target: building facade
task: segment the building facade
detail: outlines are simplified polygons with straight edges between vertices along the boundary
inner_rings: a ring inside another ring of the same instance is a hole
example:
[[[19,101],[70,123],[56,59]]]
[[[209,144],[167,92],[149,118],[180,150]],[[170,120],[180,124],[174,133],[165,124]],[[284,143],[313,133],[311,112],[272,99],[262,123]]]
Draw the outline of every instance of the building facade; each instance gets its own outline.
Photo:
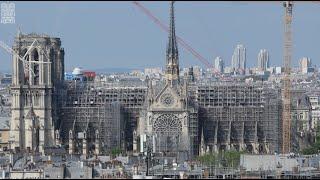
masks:
[[[170,24],[169,41],[167,47],[165,78],[165,82],[154,85],[149,83],[145,109],[141,110],[141,115],[139,121],[139,128],[137,134],[141,137],[146,136],[147,147],[152,149],[154,153],[164,152],[176,154],[180,153],[187,157],[194,155],[194,142],[197,136],[197,108],[191,105],[188,95],[188,86],[186,81],[181,82],[179,72],[179,60],[178,49],[175,32],[174,11],[173,1],[170,9]],[[147,151],[140,146],[140,151]]]
[[[58,123],[57,99],[59,87],[63,82],[64,68],[64,50],[61,46],[61,42],[59,38],[54,38],[44,35],[30,34],[26,35],[19,33],[14,42],[13,50],[18,53],[13,55],[13,77],[11,89],[12,97],[12,116],[10,130],[10,138],[12,142],[12,148],[17,148],[21,150],[36,151],[43,152],[45,147],[54,145],[54,130]],[[23,57],[26,62],[22,62],[18,56]]]
[[[40,76],[26,76],[22,63],[14,55],[14,70],[12,90],[12,109],[11,132],[14,147],[39,151],[47,146],[61,145],[67,149],[70,154],[107,154],[117,147],[126,152],[145,153],[150,151],[156,153],[167,153],[190,158],[201,153],[210,151],[214,152],[231,149],[240,150],[245,150],[255,153],[261,152],[272,153],[278,150],[281,113],[281,99],[277,90],[260,84],[237,83],[233,82],[210,82],[202,81],[200,68],[192,67],[188,69],[181,76],[179,64],[179,55],[175,31],[174,6],[171,2],[170,15],[170,28],[166,56],[164,79],[146,77],[143,81],[137,80],[126,76],[109,82],[109,78],[99,81],[100,75],[93,81],[82,81],[76,78],[64,81],[63,50],[59,39],[34,35],[23,35],[17,37],[14,47],[17,52],[27,52],[32,62],[39,61],[51,62],[51,64],[41,64],[34,69]],[[234,52],[240,56],[234,60],[237,68],[245,68],[245,49],[242,45]],[[28,51],[34,39],[39,41],[40,45]],[[42,52],[40,47],[46,50]]]
[[[318,93],[311,93],[313,94],[308,94],[309,100],[310,100],[311,110],[311,115],[312,119],[311,128],[313,129],[317,129],[319,127],[320,123],[320,94]]]
[[[281,136],[279,130],[281,110],[281,103],[279,99],[279,93],[269,88],[258,85],[242,83],[217,83],[207,83],[197,86],[197,102],[199,106],[199,116],[204,134],[204,143],[205,151],[216,152],[223,150],[230,150],[247,151],[253,153],[267,153],[278,152],[278,144]]]
[[[75,144],[83,142],[83,139],[78,139],[77,134],[82,133],[87,133],[86,146],[86,153],[90,149],[96,150],[98,146],[100,152],[110,152],[110,148],[102,149],[107,141],[120,141],[115,145],[126,151],[138,153],[145,153],[149,151],[156,153],[170,153],[187,157],[193,157],[201,152],[226,150],[230,149],[247,150],[253,153],[264,152],[270,153],[277,151],[279,139],[280,99],[277,95],[277,90],[273,91],[260,85],[252,85],[244,83],[233,85],[229,82],[217,83],[208,83],[199,81],[199,70],[193,67],[188,69],[184,75],[180,75],[179,58],[178,48],[175,33],[174,8],[172,2],[170,12],[170,29],[167,48],[164,81],[156,79],[148,78],[140,83],[121,81],[109,83],[95,82],[91,83],[83,82],[79,83],[76,89],[74,84],[67,87],[66,104],[62,107],[64,114],[71,112],[67,115],[61,115],[63,131],[61,128],[61,142],[69,144],[69,148],[72,147],[72,153],[75,153]],[[123,139],[111,139],[99,137],[100,142],[96,144],[95,130],[99,130],[100,136],[102,131],[111,132],[116,129],[106,125],[116,123],[121,121],[118,131],[125,133],[117,135]],[[103,109],[104,105],[116,102],[120,103],[121,109],[118,113],[123,114],[124,121],[119,118],[105,118],[114,116],[117,112]],[[245,63],[241,60],[243,68]],[[94,107],[95,111],[89,112]],[[78,147],[78,152],[83,150]]]

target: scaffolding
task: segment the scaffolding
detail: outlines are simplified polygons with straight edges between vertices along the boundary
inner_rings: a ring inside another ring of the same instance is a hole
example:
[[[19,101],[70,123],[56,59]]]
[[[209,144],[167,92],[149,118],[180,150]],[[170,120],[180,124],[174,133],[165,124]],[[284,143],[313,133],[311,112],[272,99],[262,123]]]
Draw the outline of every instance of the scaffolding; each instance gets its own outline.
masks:
[[[279,106],[281,102],[277,91],[258,84],[232,83],[234,84],[218,82],[220,83],[202,84],[198,84],[197,99],[200,109],[199,115],[205,132],[205,142],[211,151],[228,150],[232,149],[237,150],[246,150],[253,153],[270,153],[278,150],[277,144],[279,140],[277,128],[279,124]]]
[[[101,153],[109,153],[112,149],[117,147],[123,150],[127,150],[132,143],[133,138],[132,135],[133,129],[135,129],[140,109],[141,109],[144,102],[146,88],[142,86],[121,86],[120,84],[114,83],[113,85],[90,82],[68,81],[66,84],[66,96],[61,111],[61,134],[63,143],[67,143],[69,140],[69,131],[72,131],[74,142],[78,148],[74,150],[79,152],[83,138],[84,140],[83,133],[86,133],[86,141],[88,144],[88,150],[93,150],[95,146],[101,147]],[[99,140],[97,141],[96,129],[99,133]],[[100,144],[94,144],[98,142]]]
[[[204,134],[206,149],[213,151],[233,149],[238,150],[246,150],[256,153],[260,152],[267,153],[278,152],[281,133],[280,123],[281,115],[281,105],[280,90],[262,84],[230,83],[221,82],[200,84],[202,83],[191,84],[188,90],[188,106],[195,107],[194,111],[190,112],[189,130],[191,134],[192,151],[196,154],[199,149],[201,127],[204,129]],[[95,139],[95,134],[93,130],[99,129],[101,145],[98,147],[103,147],[102,143],[109,144],[120,147],[124,150],[131,151],[133,144],[133,131],[137,129],[137,122],[142,110],[146,108],[144,105],[148,89],[148,87],[141,83],[119,82],[106,83],[82,82],[71,81],[73,82],[67,82],[65,103],[62,109],[62,127],[64,143],[68,141],[68,131],[71,129],[74,135],[79,132],[86,132],[89,145],[93,143]],[[112,137],[114,133],[107,135],[115,129],[120,133],[117,137]],[[111,149],[106,146],[106,151]]]

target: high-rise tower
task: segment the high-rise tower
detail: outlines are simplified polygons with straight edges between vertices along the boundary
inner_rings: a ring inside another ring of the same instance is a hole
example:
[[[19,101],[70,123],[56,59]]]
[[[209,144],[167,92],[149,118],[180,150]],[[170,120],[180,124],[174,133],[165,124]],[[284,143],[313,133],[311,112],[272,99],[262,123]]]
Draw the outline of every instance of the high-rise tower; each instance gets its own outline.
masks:
[[[310,72],[311,72],[311,59],[307,57],[304,57],[300,59],[299,62],[300,67],[300,71],[302,74],[306,74]]]
[[[170,29],[167,47],[166,56],[166,72],[165,72],[167,83],[169,83],[172,85],[179,83],[179,63],[178,50],[175,32],[175,28],[174,9],[174,1],[171,2],[170,15]]]
[[[264,71],[268,70],[266,69],[269,68],[269,54],[267,50],[265,49],[261,49],[258,55],[258,66],[259,70]]]
[[[235,72],[239,72],[244,73],[246,68],[246,49],[242,44],[238,44],[236,47],[232,56],[232,67]]]
[[[219,56],[215,58],[214,62],[215,68],[218,72],[223,73],[224,71],[224,63],[221,57]]]

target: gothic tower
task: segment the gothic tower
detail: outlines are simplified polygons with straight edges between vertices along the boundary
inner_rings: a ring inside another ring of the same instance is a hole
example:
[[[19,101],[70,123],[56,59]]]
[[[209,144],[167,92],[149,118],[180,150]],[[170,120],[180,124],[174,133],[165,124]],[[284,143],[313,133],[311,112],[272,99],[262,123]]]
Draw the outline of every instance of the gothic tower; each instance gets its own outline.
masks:
[[[178,84],[179,82],[179,65],[178,50],[175,32],[175,28],[174,11],[174,1],[171,2],[170,15],[170,20],[169,37],[167,46],[166,57],[166,69],[165,74],[167,82],[168,83],[169,83],[172,85]]]
[[[191,102],[188,96],[188,87],[186,81],[181,84],[179,77],[179,65],[178,50],[175,32],[174,11],[174,3],[171,1],[170,14],[170,26],[169,37],[167,46],[166,59],[165,82],[156,82],[155,84],[149,83],[148,88],[149,88],[146,100],[146,109],[141,111],[141,116],[139,120],[139,126],[138,133],[140,136],[140,152],[147,152],[147,148],[152,149],[152,152],[156,153],[168,153],[171,155],[175,156],[182,161],[192,157],[197,150],[197,144],[195,144],[195,139],[197,139],[198,118],[197,114],[198,110]]]
[[[10,125],[10,139],[12,142],[12,147],[10,148],[44,153],[44,148],[55,144],[55,130],[58,123],[58,117],[55,113],[58,106],[56,105],[58,95],[56,93],[63,83],[64,77],[64,50],[61,46],[60,38],[51,38],[46,35],[30,34],[26,35],[19,33],[15,39],[13,47],[13,50],[18,53],[23,59],[24,57],[26,64],[19,60],[18,55],[13,55],[13,79],[11,88],[12,98],[12,117]]]

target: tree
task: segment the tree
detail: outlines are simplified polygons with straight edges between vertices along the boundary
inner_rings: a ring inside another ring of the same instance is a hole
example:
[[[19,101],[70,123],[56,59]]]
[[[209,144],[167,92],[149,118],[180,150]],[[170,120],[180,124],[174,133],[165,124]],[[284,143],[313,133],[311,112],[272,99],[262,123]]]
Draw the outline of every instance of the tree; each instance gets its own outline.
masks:
[[[301,153],[305,155],[316,154],[320,151],[320,126],[318,126],[317,128],[316,135],[317,133],[316,138],[316,142],[310,147],[306,148],[301,151]]]
[[[238,167],[240,164],[240,157],[242,153],[243,155],[243,152],[236,151],[234,150],[229,150],[231,151],[226,151],[223,155],[223,160],[224,158],[225,162],[224,166],[227,167]]]
[[[117,147],[116,147],[111,150],[111,154],[114,158],[115,157],[121,153],[122,153],[121,149]]]
[[[213,153],[202,155],[203,156],[198,156],[197,160],[198,160],[204,165],[218,165],[219,163],[224,167],[238,167],[240,164],[240,156],[245,152],[241,151],[230,150],[230,151],[221,152],[217,153]]]
[[[200,156],[197,157],[197,161],[198,159],[202,164],[207,165],[215,165],[217,156],[217,154],[213,153],[209,153],[211,154],[207,154]]]

